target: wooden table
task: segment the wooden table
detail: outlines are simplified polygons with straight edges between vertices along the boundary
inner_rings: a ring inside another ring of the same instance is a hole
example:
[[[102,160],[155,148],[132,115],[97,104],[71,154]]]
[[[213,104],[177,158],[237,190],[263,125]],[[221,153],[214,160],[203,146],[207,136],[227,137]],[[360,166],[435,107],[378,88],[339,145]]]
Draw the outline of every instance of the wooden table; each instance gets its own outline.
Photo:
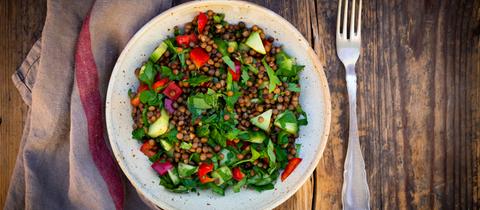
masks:
[[[480,209],[480,0],[421,1],[417,0],[365,0],[363,5],[362,54],[357,64],[358,80],[358,107],[360,139],[365,160],[371,194],[372,209]],[[289,20],[311,43],[324,66],[331,90],[333,114],[329,141],[316,171],[298,192],[277,209],[340,209],[343,165],[348,134],[348,106],[343,67],[337,58],[335,50],[335,31],[337,0],[255,0],[259,4],[266,6]],[[46,11],[45,0],[29,0],[25,1],[3,1],[0,5],[0,81],[1,87],[0,110],[0,134],[1,142],[0,165],[0,207],[4,202],[10,176],[13,169],[22,131],[23,117],[28,109],[22,102],[9,77],[19,65],[31,46],[40,36]],[[175,0],[173,6],[182,2]]]

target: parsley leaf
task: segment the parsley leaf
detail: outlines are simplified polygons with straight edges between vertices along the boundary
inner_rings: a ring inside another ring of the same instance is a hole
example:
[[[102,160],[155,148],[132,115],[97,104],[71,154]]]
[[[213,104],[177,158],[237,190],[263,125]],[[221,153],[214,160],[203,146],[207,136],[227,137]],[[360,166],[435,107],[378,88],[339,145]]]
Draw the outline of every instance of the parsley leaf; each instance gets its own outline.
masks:
[[[234,70],[236,69],[235,66],[234,62],[229,58],[231,57],[225,56],[222,57],[223,60],[227,65],[230,69]]]
[[[247,67],[243,66],[241,68],[242,72],[241,76],[242,80],[242,84],[244,84],[245,85],[250,78],[250,76],[249,76],[247,71],[248,69]]]
[[[228,57],[229,55],[228,51],[227,50],[227,44],[225,40],[218,38],[214,38],[214,41],[218,48],[217,49],[222,55]]]
[[[173,43],[175,42],[175,38],[171,38],[164,40],[164,41],[166,45],[167,45],[168,49],[171,53],[175,55],[177,54],[177,50]]]
[[[231,74],[228,74],[227,77],[227,88],[226,86],[227,91],[233,91],[234,94],[231,96],[224,96],[225,102],[226,102],[226,106],[231,110],[233,110],[235,104],[241,95],[241,93],[242,92],[238,91],[238,87],[233,83]]]
[[[147,90],[140,93],[140,101],[144,104],[146,104],[152,106],[159,106],[162,104],[162,100],[164,96],[161,94],[157,94],[155,91],[151,90]]]
[[[211,131],[210,134],[210,138],[211,138],[216,141],[215,142],[223,147],[226,147],[226,140],[225,135],[221,135],[223,134],[219,131],[220,130],[214,127]]]
[[[192,148],[192,144],[191,143],[183,142],[182,142],[180,146],[181,149],[188,150]]]
[[[216,108],[218,108],[218,99],[221,94],[217,93],[213,90],[209,89],[206,94],[200,93],[190,96],[187,101],[187,105],[189,110],[192,114],[192,120],[194,120],[201,115],[201,112],[207,109]]]
[[[262,60],[262,62],[267,71],[267,74],[269,78],[269,92],[273,92],[277,85],[281,85],[281,82],[273,70],[266,62],[264,57]]]
[[[150,88],[151,86],[157,73],[155,69],[154,68],[153,63],[150,61],[149,61],[145,64],[147,65],[142,66],[141,71],[140,69],[139,80],[141,81],[148,85]]]
[[[200,85],[211,80],[211,77],[203,75],[199,75],[201,76],[193,77],[190,78],[186,81],[188,82],[190,86],[195,87]]]
[[[160,73],[163,77],[167,77],[171,80],[179,80],[183,78],[183,73],[178,73],[177,75],[173,74],[172,68],[171,70],[169,67],[165,66],[161,66],[160,69]]]
[[[300,92],[301,90],[298,84],[294,83],[288,83],[288,87],[287,89],[293,92]]]
[[[256,151],[254,147],[251,147],[251,153],[252,155],[250,159],[242,160],[234,164],[233,167],[234,167],[242,163],[248,162],[252,162],[258,159],[261,155],[258,151]]]
[[[160,159],[163,152],[160,151],[158,152],[154,155],[149,158],[149,159],[151,162],[155,162],[159,160]]]
[[[218,23],[217,24],[222,22],[225,16],[225,14],[221,13],[216,13],[218,14],[214,15],[213,20],[214,18],[214,23]]]
[[[137,140],[142,140],[142,139],[146,134],[145,135],[145,130],[142,128],[138,128],[132,131],[132,137]]]
[[[290,135],[286,132],[284,131],[280,131],[282,132],[278,133],[277,138],[277,144],[282,145],[287,144],[288,142],[288,135]]]
[[[253,73],[258,74],[258,69],[252,65],[251,64],[247,64],[248,69],[253,72]]]
[[[274,147],[273,143],[270,138],[267,145],[267,155],[269,159],[269,167],[272,168],[276,167],[276,157],[274,151]]]
[[[167,140],[168,142],[173,144],[174,143],[178,142],[178,140],[176,136],[178,132],[178,131],[175,127],[171,129],[169,129],[169,131],[161,136],[163,138]]]

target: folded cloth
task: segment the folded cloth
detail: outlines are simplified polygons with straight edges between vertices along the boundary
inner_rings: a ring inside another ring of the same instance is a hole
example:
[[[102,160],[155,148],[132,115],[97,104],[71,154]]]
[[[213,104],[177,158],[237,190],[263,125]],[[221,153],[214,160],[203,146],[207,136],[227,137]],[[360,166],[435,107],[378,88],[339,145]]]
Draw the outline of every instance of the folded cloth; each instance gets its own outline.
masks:
[[[119,169],[109,147],[104,120],[104,102],[109,78],[117,57],[133,34],[150,19],[172,6],[171,0],[151,0],[133,1],[125,0],[67,0],[50,0],[47,4],[47,16],[41,39],[33,47],[25,60],[13,76],[13,80],[23,99],[29,108],[21,144],[4,209],[149,209],[155,207],[141,198]]]

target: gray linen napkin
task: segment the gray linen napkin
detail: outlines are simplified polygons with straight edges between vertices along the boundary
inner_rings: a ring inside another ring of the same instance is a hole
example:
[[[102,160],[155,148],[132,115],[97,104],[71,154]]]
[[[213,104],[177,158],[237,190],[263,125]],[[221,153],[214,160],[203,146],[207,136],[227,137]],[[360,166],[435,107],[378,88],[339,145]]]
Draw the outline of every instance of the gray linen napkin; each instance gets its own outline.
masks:
[[[75,1],[49,0],[47,6],[47,14],[41,40],[37,41],[20,67],[12,77],[16,86],[29,109],[21,144],[4,209],[148,209],[154,207],[141,198],[123,175],[116,163],[110,150],[104,123],[104,101],[110,75],[117,58],[128,41],[138,29],[151,19],[171,6],[171,0],[158,1],[150,0],[137,1],[121,0],[89,0]]]

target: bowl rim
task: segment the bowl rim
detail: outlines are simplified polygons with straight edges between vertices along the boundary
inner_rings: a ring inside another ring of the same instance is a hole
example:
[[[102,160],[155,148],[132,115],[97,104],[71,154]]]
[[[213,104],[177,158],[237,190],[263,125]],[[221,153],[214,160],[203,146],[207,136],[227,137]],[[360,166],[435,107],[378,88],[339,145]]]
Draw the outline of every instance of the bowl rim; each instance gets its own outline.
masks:
[[[283,203],[290,198],[304,185],[306,181],[312,174],[318,165],[320,159],[323,155],[328,139],[330,131],[331,117],[331,100],[329,87],[323,67],[317,55],[312,48],[310,44],[300,32],[291,23],[275,12],[267,8],[251,2],[241,1],[207,0],[209,1],[192,1],[180,4],[170,8],[157,15],[151,19],[138,30],[130,39],[123,49],[115,64],[110,77],[107,92],[105,103],[105,114],[106,124],[109,142],[113,153],[118,164],[130,183],[136,188],[136,190],[150,202],[158,207],[169,209],[176,209],[176,207],[164,202],[160,200],[156,200],[147,193],[143,192],[142,187],[132,180],[137,180],[132,178],[131,172],[127,168],[124,161],[121,157],[119,149],[116,144],[111,140],[112,136],[110,130],[113,129],[111,112],[110,112],[112,104],[110,102],[113,92],[113,79],[117,72],[121,72],[120,68],[120,64],[125,58],[129,48],[135,44],[144,32],[148,30],[160,19],[180,9],[187,7],[200,7],[206,4],[215,4],[219,3],[223,4],[227,2],[230,4],[236,4],[254,8],[260,10],[272,16],[294,33],[295,36],[299,37],[299,42],[306,44],[307,53],[315,68],[314,69],[317,73],[323,90],[324,102],[324,135],[319,139],[323,139],[312,163],[307,169],[306,176],[301,176],[300,181],[279,199],[269,203],[261,208],[269,208],[273,209]]]

